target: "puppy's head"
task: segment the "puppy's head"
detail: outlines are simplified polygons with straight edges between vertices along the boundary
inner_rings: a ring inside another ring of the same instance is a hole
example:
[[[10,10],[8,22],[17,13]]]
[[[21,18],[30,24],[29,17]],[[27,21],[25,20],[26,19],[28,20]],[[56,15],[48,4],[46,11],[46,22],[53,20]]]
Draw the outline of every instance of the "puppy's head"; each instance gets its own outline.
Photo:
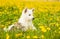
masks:
[[[23,11],[23,12],[25,19],[29,20],[33,20],[34,19],[33,15],[34,9],[32,8],[33,9],[29,9],[25,8]]]

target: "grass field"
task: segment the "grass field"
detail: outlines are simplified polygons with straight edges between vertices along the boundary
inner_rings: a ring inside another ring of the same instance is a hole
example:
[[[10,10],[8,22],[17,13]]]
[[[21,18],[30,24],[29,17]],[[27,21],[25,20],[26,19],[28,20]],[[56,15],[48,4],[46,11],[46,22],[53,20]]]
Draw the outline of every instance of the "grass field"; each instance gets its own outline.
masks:
[[[5,3],[0,4],[0,39],[60,39],[60,2],[19,2],[21,3],[18,2],[13,4],[13,2],[11,3],[12,2],[8,3],[5,4]],[[12,30],[8,32],[4,32],[3,29],[5,27],[7,27],[12,24],[18,21],[19,18],[23,9],[25,8],[23,7],[34,8],[35,8],[34,15],[35,19],[33,21],[34,24],[37,29],[37,31],[27,30],[29,31],[23,32],[20,30]]]

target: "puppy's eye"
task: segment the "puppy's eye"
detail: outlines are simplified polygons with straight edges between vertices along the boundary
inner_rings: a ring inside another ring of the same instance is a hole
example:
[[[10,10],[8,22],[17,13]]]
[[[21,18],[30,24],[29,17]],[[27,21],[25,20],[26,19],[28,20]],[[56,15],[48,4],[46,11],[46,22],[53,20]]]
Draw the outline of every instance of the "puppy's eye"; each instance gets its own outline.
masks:
[[[31,14],[28,15],[31,16]]]

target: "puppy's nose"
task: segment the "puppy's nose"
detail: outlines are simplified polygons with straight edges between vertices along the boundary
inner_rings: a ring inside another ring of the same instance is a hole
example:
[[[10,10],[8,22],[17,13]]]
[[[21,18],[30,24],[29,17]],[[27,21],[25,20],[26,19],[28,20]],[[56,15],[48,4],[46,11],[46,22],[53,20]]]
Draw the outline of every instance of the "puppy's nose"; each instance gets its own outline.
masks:
[[[34,17],[33,20],[35,19]]]

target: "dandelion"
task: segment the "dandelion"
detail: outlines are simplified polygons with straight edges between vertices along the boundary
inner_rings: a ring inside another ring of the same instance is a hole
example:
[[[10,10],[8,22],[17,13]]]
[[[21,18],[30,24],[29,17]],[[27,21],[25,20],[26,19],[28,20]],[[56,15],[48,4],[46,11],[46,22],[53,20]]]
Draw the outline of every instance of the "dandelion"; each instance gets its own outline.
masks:
[[[60,30],[60,26],[58,29]]]
[[[58,33],[60,34],[60,30]]]
[[[49,26],[54,26],[56,24],[54,23],[50,23]]]
[[[53,20],[52,16],[51,18],[50,16],[49,20]]]
[[[45,10],[41,8],[39,10],[42,12]]]
[[[40,28],[42,32],[46,32],[48,30],[43,26],[38,27]]]
[[[59,17],[57,17],[57,21],[60,21]]]
[[[2,28],[6,27],[4,26],[6,25],[1,25]]]
[[[22,33],[18,33],[20,34],[16,34],[16,37],[22,36]]]
[[[39,26],[39,28],[44,28],[44,26]]]
[[[44,38],[44,35],[41,35],[41,38]]]
[[[58,28],[59,24],[58,23],[55,24]]]
[[[12,22],[9,22],[11,21],[7,22],[9,24]]]
[[[44,28],[41,29],[42,32],[46,32],[47,30]]]
[[[38,36],[33,36],[33,38],[38,38]]]
[[[48,26],[47,29],[48,31],[51,30]]]
[[[54,32],[56,33],[58,31],[55,30]]]
[[[9,39],[9,35],[7,33],[6,35],[6,39]]]
[[[29,34],[27,37],[26,35],[26,38],[30,38]]]

